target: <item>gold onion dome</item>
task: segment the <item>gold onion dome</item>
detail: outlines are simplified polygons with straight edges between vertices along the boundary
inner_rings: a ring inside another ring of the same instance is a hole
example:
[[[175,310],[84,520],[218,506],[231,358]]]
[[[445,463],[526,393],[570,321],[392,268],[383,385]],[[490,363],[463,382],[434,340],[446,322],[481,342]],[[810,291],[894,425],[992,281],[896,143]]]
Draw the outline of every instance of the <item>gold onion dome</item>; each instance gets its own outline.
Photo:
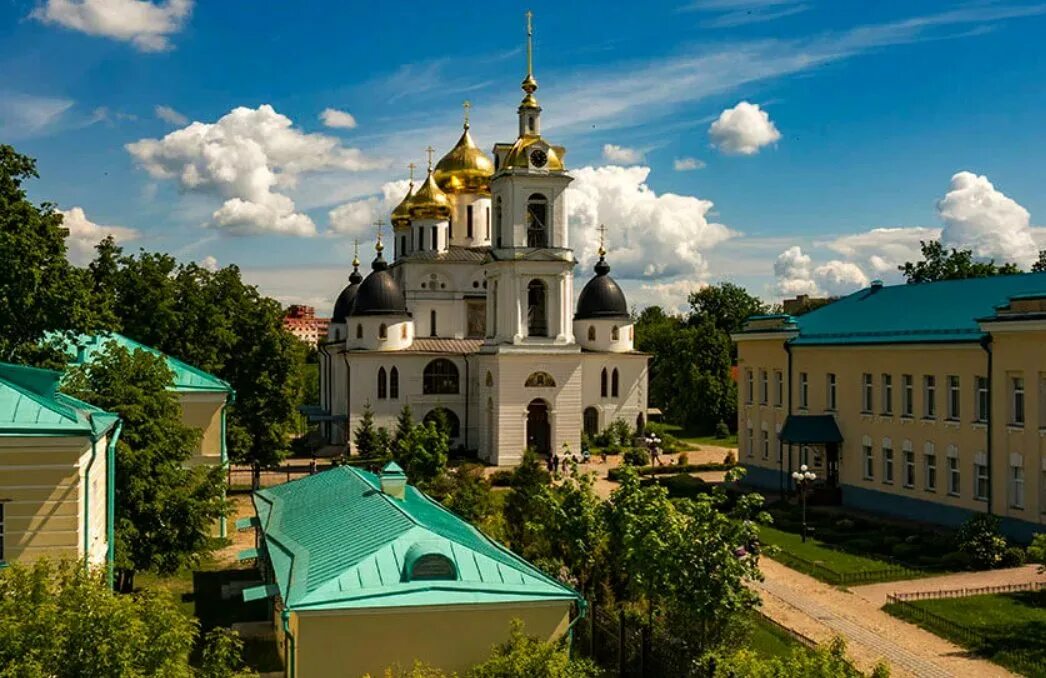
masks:
[[[408,211],[411,219],[447,219],[451,213],[451,208],[449,200],[446,194],[436,183],[431,165],[428,174],[422,185],[410,200]]]
[[[433,176],[439,188],[446,193],[454,194],[469,193],[490,194],[490,180],[494,172],[493,163],[474,142],[469,131],[469,125],[466,121],[463,133],[456,144],[435,166]]]
[[[399,227],[408,226],[410,221],[410,204],[412,200],[414,192],[414,184],[411,180],[407,193],[403,199],[394,209],[391,214],[391,222],[394,227]]]

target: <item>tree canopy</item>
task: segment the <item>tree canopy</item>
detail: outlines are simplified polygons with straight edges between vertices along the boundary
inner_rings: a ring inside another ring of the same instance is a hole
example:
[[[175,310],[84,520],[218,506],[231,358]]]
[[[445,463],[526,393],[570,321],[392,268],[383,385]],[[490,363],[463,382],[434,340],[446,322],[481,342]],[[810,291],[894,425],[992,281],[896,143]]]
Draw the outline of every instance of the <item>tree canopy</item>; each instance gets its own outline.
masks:
[[[996,265],[994,260],[978,261],[970,249],[955,249],[947,250],[939,240],[937,241],[920,241],[922,260],[917,262],[908,262],[898,267],[909,284],[990,276],[1020,273],[1021,269],[1014,263]]]

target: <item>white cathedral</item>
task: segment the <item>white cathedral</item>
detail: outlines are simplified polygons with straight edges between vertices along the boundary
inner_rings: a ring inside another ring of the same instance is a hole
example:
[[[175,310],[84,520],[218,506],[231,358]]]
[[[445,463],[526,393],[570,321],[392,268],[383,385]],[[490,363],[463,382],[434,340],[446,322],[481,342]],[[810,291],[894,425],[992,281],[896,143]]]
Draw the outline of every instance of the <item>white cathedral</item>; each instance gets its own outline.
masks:
[[[634,329],[624,294],[610,275],[602,243],[594,276],[585,284],[574,306],[574,256],[568,240],[566,189],[572,178],[564,167],[565,148],[551,144],[541,136],[541,114],[532,67],[531,31],[528,23],[528,72],[521,85],[525,95],[518,109],[518,139],[493,147],[493,162],[472,141],[467,117],[459,142],[434,166],[416,192],[413,185],[392,214],[394,257],[386,262],[380,231],[371,272],[364,278],[355,257],[349,282],[336,299],[327,340],[320,345],[321,405],[324,434],[332,445],[352,445],[352,433],[368,405],[378,425],[393,429],[402,406],[410,405],[416,419],[425,419],[442,409],[451,428],[451,445],[475,452],[481,460],[497,465],[517,465],[527,446],[540,453],[579,451],[581,432],[598,433],[618,418],[641,429],[647,413],[648,355],[634,350]]]

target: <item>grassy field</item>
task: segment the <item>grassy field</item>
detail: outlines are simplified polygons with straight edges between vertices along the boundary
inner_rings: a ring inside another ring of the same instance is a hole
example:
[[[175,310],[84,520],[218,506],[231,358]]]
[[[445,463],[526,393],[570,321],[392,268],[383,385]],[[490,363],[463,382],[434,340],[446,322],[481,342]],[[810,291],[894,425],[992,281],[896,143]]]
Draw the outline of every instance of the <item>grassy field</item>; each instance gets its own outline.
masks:
[[[733,448],[738,448],[738,437],[736,432],[724,438],[718,438],[714,436],[700,435],[693,431],[686,431],[683,427],[672,424],[663,424],[664,431],[680,440],[680,441],[693,446],[699,446],[703,445]]]
[[[1046,592],[1024,592],[1018,593],[918,601],[902,604],[889,604],[884,609],[888,612],[970,649],[992,661],[1024,675],[1046,677]],[[919,611],[931,613],[922,615]]]
[[[804,647],[799,641],[760,615],[754,614],[753,619],[752,629],[747,642],[746,648],[765,658],[785,658],[791,655],[794,649]]]
[[[919,572],[899,568],[885,561],[836,550],[811,537],[804,544],[800,535],[784,531],[768,526],[761,526],[760,531],[762,543],[777,547],[780,552],[773,558],[788,566],[831,584],[858,583],[867,583],[919,577]],[[807,562],[816,566],[806,566]]]

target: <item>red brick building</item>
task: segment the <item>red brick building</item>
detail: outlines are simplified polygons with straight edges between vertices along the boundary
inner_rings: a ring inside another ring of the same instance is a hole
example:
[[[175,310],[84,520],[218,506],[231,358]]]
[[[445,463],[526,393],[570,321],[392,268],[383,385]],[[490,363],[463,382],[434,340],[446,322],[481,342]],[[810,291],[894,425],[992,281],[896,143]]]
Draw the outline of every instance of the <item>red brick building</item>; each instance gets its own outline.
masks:
[[[316,346],[320,340],[325,339],[327,335],[330,318],[316,316],[314,307],[303,305],[291,305],[287,310],[283,321],[284,327],[298,338],[312,346]]]

